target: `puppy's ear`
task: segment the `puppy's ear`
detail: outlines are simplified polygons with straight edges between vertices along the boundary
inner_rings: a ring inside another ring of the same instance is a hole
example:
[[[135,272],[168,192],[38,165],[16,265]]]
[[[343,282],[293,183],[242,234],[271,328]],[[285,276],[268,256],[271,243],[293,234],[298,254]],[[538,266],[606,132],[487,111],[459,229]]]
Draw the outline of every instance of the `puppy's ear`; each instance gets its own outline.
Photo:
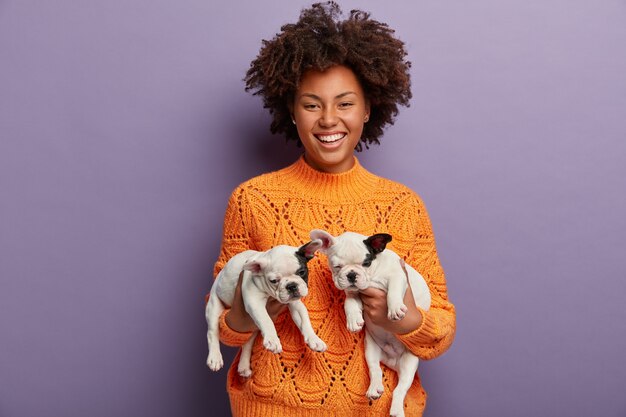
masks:
[[[322,243],[319,249],[324,252],[325,251],[335,244],[335,240],[333,236],[327,232],[319,229],[315,229],[310,232],[310,237],[313,241],[316,240],[320,240]]]
[[[267,265],[267,261],[261,257],[257,257],[259,258],[253,258],[246,261],[243,266],[243,270],[251,271],[251,272],[255,273],[259,273],[263,271],[263,270]]]
[[[392,236],[388,234],[384,233],[379,233],[381,234],[376,234],[369,237],[364,241],[365,245],[375,254],[381,253],[385,249],[387,244],[392,240]]]
[[[307,262],[314,257],[315,252],[321,248],[323,244],[321,239],[316,239],[307,243],[300,247],[296,253],[298,255],[305,258]]]

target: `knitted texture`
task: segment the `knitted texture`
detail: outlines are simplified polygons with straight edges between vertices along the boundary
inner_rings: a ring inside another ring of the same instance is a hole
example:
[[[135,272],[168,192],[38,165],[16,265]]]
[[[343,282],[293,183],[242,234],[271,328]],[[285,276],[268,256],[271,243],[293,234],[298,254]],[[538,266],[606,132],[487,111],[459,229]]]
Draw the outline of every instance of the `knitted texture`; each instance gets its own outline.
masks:
[[[421,199],[411,190],[400,184],[377,176],[365,170],[355,158],[355,166],[347,172],[338,174],[323,173],[310,168],[302,158],[285,169],[256,177],[242,184],[232,192],[226,211],[221,251],[215,266],[216,275],[232,256],[246,249],[264,251],[278,244],[298,246],[310,240],[310,229],[324,229],[336,236],[348,230],[367,235],[382,232],[391,234],[394,238],[388,246],[424,276],[430,288],[432,300],[430,311],[422,311],[423,319],[420,328],[398,338],[419,358],[430,359],[439,356],[451,345],[455,331],[455,309],[448,299],[444,274],[438,259],[430,220]],[[284,351],[279,355],[263,349],[261,336],[256,339],[251,360],[252,377],[243,379],[236,371],[238,356],[229,371],[227,384],[233,416],[251,417],[318,416],[388,416],[392,392],[398,381],[395,372],[383,366],[385,392],[379,400],[371,401],[364,395],[370,383],[364,353],[364,334],[348,332],[343,306],[345,295],[335,287],[324,255],[318,254],[309,263],[309,295],[303,300],[309,312],[314,330],[328,345],[327,352],[319,353],[309,350],[287,311],[274,322]],[[421,416],[425,407],[426,395],[417,376],[404,400],[406,416]],[[251,334],[235,332],[226,325],[223,314],[220,321],[220,340],[227,345],[241,346]]]

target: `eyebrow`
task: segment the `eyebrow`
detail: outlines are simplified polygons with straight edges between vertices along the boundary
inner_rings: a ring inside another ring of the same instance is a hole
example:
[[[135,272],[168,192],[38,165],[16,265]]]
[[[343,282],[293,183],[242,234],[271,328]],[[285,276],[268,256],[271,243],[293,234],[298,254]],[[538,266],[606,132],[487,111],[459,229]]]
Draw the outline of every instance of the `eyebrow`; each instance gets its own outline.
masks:
[[[314,94],[310,93],[304,93],[299,96],[301,97],[306,97],[321,101],[321,98],[318,96]],[[356,93],[352,91],[347,91],[335,96],[335,99],[340,99],[346,96],[351,94],[355,94],[356,96]]]

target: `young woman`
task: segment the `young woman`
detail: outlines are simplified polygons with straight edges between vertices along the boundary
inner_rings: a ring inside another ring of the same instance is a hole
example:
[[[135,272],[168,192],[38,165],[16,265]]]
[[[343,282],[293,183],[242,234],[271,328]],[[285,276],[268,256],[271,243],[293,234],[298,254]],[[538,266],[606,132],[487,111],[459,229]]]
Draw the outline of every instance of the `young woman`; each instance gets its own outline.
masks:
[[[374,175],[361,166],[354,153],[379,142],[384,127],[393,123],[399,105],[407,105],[411,97],[409,67],[403,44],[386,24],[372,20],[366,12],[354,11],[343,21],[337,4],[330,2],[303,10],[298,23],[285,25],[272,41],[266,41],[246,75],[247,89],[262,96],[273,117],[271,129],[304,146],[304,153],[295,163],[281,170],[261,175],[241,184],[231,195],[225,215],[222,248],[214,270],[216,275],[232,256],[246,249],[265,250],[279,244],[298,246],[308,241],[310,229],[324,229],[336,236],[347,230],[369,235],[382,232],[392,234],[393,240],[388,246],[424,276],[431,290],[432,304],[428,312],[416,307],[409,289],[405,298],[409,310],[404,320],[388,321],[385,293],[371,288],[361,293],[365,313],[375,322],[395,334],[412,353],[425,360],[437,357],[450,347],[455,334],[455,309],[448,299],[444,275],[438,259],[430,220],[420,197],[403,185]],[[280,355],[264,350],[260,337],[256,340],[252,356],[252,377],[242,379],[237,372],[237,358],[229,371],[227,384],[233,416],[388,416],[392,392],[397,382],[396,373],[383,366],[385,391],[378,400],[370,400],[365,396],[370,381],[364,355],[364,334],[348,332],[343,306],[344,293],[335,288],[326,262],[319,256],[309,262],[309,295],[304,299],[315,331],[328,345],[327,352],[319,353],[307,349],[297,328],[281,304],[269,303],[268,308],[274,320],[284,350]],[[239,293],[233,306],[220,317],[220,340],[227,345],[241,346],[256,328],[245,311]],[[406,416],[421,416],[425,407],[426,395],[417,375],[405,400]]]

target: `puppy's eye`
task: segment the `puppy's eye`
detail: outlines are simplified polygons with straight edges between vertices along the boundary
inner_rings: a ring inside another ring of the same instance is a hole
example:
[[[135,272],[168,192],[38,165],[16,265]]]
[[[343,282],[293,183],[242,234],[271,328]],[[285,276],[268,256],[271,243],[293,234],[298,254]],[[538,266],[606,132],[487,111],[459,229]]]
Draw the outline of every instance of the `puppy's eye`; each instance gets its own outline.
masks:
[[[270,283],[275,284],[278,282],[278,279],[269,279]]]
[[[295,273],[299,276],[302,277],[306,276],[307,272],[304,268],[302,268],[300,269]]]
[[[371,255],[373,254],[367,254],[362,264],[363,267],[370,267],[374,258],[375,257]]]
[[[339,270],[344,266],[340,265],[335,265],[334,264],[333,269]]]

